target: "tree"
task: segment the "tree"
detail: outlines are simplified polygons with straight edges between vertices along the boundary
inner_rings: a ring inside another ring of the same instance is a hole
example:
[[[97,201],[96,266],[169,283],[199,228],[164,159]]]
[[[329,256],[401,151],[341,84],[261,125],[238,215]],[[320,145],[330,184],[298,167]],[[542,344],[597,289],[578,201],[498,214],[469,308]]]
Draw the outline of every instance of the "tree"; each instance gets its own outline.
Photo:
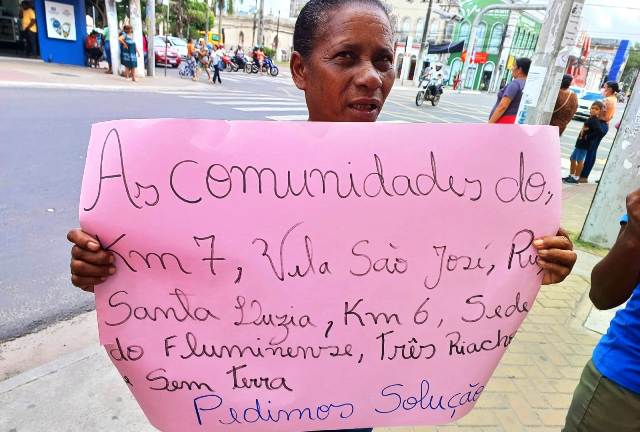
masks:
[[[621,81],[624,85],[624,89],[631,89],[634,83],[636,76],[640,70],[640,43],[636,42],[630,50],[629,56],[624,69],[623,73],[621,77]]]

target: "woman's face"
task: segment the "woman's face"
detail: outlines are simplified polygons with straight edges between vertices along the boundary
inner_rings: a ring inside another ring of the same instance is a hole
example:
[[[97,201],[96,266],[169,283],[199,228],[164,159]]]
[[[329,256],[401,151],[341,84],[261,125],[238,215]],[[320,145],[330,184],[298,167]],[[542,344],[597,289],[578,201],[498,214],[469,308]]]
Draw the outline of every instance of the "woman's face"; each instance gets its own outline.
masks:
[[[345,6],[329,13],[326,24],[319,30],[313,42],[313,52],[306,58],[302,58],[299,53],[294,52],[291,62],[292,75],[297,88],[305,91],[305,97],[311,121],[375,121],[378,116],[394,82],[395,74],[393,67],[393,38],[388,18],[380,8],[357,5]]]

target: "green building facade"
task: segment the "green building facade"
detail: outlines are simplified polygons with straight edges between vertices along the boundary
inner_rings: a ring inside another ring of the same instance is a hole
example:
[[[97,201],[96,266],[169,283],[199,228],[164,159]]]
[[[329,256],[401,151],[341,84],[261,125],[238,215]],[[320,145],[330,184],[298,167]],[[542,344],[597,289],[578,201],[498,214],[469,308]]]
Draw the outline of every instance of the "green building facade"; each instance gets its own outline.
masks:
[[[451,54],[448,61],[450,84],[458,74],[465,89],[488,90],[491,82],[495,78],[493,74],[500,74],[500,81],[511,79],[510,67],[515,58],[522,57],[531,57],[534,53],[541,29],[541,22],[524,12],[512,12],[505,10],[494,10],[484,15],[476,31],[475,53],[477,58],[481,58],[482,64],[472,63],[466,77],[461,76],[464,62],[461,57],[461,53]],[[501,0],[460,0],[460,15],[464,18],[462,22],[457,23],[454,30],[453,41],[465,41],[465,50],[468,43],[472,23],[479,12],[487,6],[498,4],[508,4]],[[515,29],[507,29],[507,25],[510,19],[510,13],[517,14]],[[504,57],[505,52],[509,54],[507,64],[500,65],[500,59]],[[510,41],[505,38],[506,32],[513,32],[513,37]]]

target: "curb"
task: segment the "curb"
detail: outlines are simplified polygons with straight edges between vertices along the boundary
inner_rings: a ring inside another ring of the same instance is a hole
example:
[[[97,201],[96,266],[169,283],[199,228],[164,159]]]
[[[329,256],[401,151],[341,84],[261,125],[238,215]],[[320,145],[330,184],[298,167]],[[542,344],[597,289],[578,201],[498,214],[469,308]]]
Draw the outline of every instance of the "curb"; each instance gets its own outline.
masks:
[[[177,91],[188,91],[177,87],[164,87],[156,86],[138,87],[118,85],[108,86],[110,85],[97,85],[75,84],[51,83],[45,83],[41,82],[0,80],[0,88],[39,88],[54,89],[100,91],[131,92],[155,92],[164,91],[168,92]]]
[[[68,354],[50,362],[32,369],[0,382],[0,394],[6,393],[48,375],[55,373],[60,370],[72,365],[97,354],[102,350],[102,346],[93,346],[82,350]]]

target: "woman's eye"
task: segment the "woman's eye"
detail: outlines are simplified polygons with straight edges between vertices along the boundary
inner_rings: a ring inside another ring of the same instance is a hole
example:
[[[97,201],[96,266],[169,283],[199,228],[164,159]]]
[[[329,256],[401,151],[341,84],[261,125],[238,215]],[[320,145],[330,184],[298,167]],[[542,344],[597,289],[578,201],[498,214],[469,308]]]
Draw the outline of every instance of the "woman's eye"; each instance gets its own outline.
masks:
[[[352,60],[356,58],[355,57],[354,53],[346,51],[344,51],[337,54],[336,53],[336,58]]]
[[[385,71],[391,69],[393,66],[393,62],[391,58],[387,57],[380,59],[376,61],[376,65],[378,69]]]

